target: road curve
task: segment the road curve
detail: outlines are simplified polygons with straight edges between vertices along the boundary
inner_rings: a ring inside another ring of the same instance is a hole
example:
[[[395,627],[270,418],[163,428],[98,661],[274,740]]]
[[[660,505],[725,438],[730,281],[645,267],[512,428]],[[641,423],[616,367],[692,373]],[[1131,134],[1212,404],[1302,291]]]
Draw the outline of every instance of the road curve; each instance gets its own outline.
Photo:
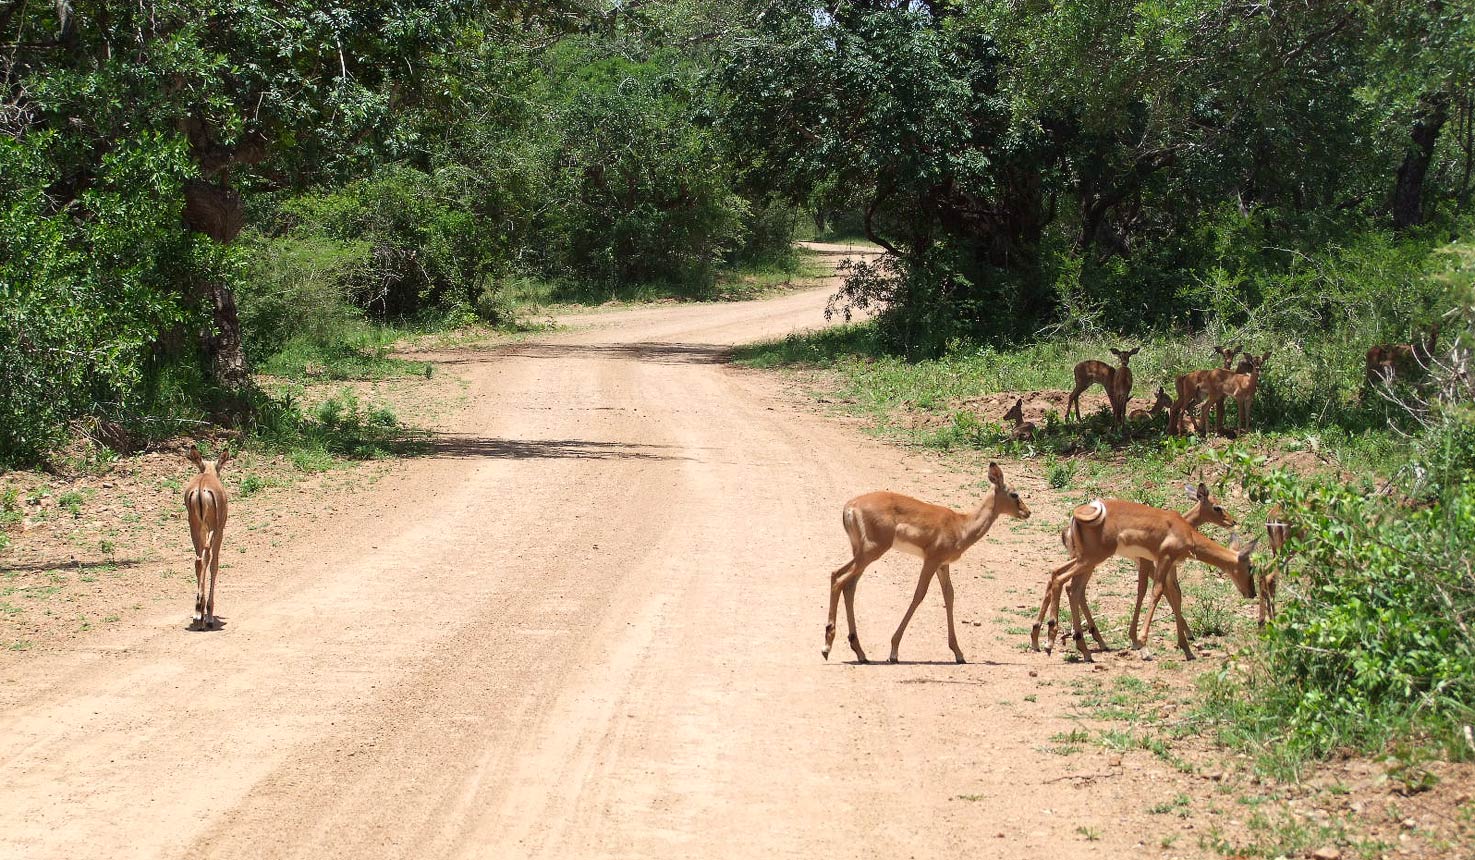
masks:
[[[820,660],[828,573],[849,554],[838,511],[851,495],[886,487],[966,506],[983,476],[958,475],[869,439],[789,396],[775,378],[725,365],[725,346],[823,324],[824,289],[759,302],[649,307],[568,317],[569,330],[505,348],[438,355],[444,371],[466,377],[470,402],[446,426],[431,456],[402,463],[275,552],[235,556],[222,590],[227,627],[217,634],[184,633],[179,610],[144,617],[104,642],[6,664],[0,697],[0,858],[225,858],[932,857],[1120,857],[1141,837],[1115,824],[1136,801],[1057,783],[1081,763],[1036,749],[1067,723],[1059,714],[1066,681],[1041,693],[1029,669],[1064,678],[1085,670],[1026,656],[992,619],[1017,585],[1034,585],[1054,534],[1002,524],[958,566],[959,618],[967,666],[954,665],[947,650],[940,597],[933,593],[911,626],[899,666],[851,664],[842,638],[831,662]],[[862,640],[881,657],[915,583],[914,559],[886,558],[865,576],[858,599]]]

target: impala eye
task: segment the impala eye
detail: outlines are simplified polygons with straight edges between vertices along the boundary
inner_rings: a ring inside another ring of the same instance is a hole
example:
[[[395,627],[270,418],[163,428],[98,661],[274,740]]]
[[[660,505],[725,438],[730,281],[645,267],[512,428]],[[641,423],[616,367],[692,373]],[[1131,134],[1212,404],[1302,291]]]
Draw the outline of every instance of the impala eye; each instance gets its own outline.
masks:
[[[1011,491],[1009,494],[1013,500],[1018,500],[1019,498],[1018,492]]]

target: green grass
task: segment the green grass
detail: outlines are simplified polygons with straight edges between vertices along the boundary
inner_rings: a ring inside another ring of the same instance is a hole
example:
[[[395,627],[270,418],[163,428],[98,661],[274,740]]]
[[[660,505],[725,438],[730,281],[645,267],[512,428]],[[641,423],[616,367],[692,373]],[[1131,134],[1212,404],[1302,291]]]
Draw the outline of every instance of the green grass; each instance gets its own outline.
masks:
[[[305,336],[298,336],[288,340],[278,352],[261,362],[258,370],[265,374],[293,380],[321,379],[336,380],[361,379],[379,379],[394,376],[426,375],[426,363],[393,358],[389,355],[392,345],[414,332],[403,328],[362,322],[335,333],[340,339],[326,340]]]
[[[1407,458],[1408,438],[1389,427],[1390,410],[1382,399],[1361,397],[1360,359],[1345,348],[1289,343],[1272,351],[1255,405],[1255,432],[1235,440],[1219,436],[1210,441],[1166,435],[1163,420],[1123,433],[1104,411],[1086,415],[1084,422],[1068,421],[1052,410],[1044,415],[1032,442],[1011,441],[1000,419],[1007,404],[998,405],[997,414],[979,414],[966,401],[988,395],[1071,390],[1075,362],[1088,358],[1110,358],[1107,347],[1129,345],[1128,339],[1089,338],[1041,340],[1008,350],[962,345],[938,359],[910,361],[885,353],[872,323],[832,327],[738,348],[735,360],[749,367],[828,370],[821,394],[844,411],[862,417],[874,432],[900,443],[944,451],[976,450],[995,455],[1041,459],[1048,485],[1080,497],[1115,495],[1157,506],[1181,506],[1180,484],[1207,470],[1211,483],[1220,471],[1213,462],[1240,450],[1305,469],[1380,475]],[[1163,337],[1129,340],[1143,349],[1133,360],[1136,398],[1148,398],[1160,383],[1170,389],[1176,373],[1216,365],[1211,337]],[[1236,421],[1232,405],[1226,428]]]

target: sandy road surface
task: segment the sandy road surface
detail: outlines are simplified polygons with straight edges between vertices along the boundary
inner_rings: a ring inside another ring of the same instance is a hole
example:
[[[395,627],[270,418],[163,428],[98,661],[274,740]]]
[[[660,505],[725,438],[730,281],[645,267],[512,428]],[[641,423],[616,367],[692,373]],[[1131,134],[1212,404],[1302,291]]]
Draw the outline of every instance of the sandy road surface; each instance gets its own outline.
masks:
[[[948,475],[803,408],[770,377],[722,365],[722,346],[822,323],[823,289],[752,303],[638,309],[580,317],[570,332],[498,350],[441,356],[446,371],[468,377],[470,400],[429,458],[407,462],[280,550],[240,556],[221,586],[223,632],[184,633],[183,610],[146,618],[89,646],[0,665],[0,857],[876,857],[1119,857],[1144,836],[1125,825],[1140,799],[1051,780],[1098,763],[1097,753],[1066,759],[1036,750],[1051,732],[1063,730],[1067,682],[1087,670],[1025,654],[990,621],[959,629],[969,666],[950,662],[939,594],[930,594],[902,646],[903,665],[851,665],[842,635],[831,663],[820,660],[828,572],[848,554],[838,512],[847,497],[884,486],[965,506],[982,476]],[[1035,580],[1053,537],[1003,523],[957,567],[960,620],[975,620],[1016,599],[1006,589]],[[862,640],[880,657],[914,585],[915,561],[900,555],[872,567],[858,592]],[[1016,478],[1026,498],[1039,484]]]

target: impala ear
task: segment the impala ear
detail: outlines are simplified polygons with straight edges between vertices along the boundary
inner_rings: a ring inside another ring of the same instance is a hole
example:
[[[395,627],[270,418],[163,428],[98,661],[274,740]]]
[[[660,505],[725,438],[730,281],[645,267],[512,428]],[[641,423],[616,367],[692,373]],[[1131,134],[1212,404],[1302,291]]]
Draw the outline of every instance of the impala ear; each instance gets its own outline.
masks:
[[[1198,499],[1198,493],[1193,484],[1185,483],[1183,489],[1186,497],[1190,499]]]
[[[1210,493],[1208,488],[1204,482],[1200,481],[1196,489],[1195,498],[1206,502],[1210,497]]]
[[[216,465],[217,473],[231,458],[231,454],[228,448],[226,448],[221,451],[216,460]]]
[[[186,453],[186,458],[203,472],[204,467],[203,459],[196,444],[192,443]]]
[[[1002,488],[1004,485],[1004,476],[1001,469],[996,462],[990,462],[988,472],[989,481],[997,487]]]
[[[1141,348],[1137,347],[1138,348],[1134,348],[1127,352],[1126,357],[1130,357],[1135,355],[1139,353]]]

